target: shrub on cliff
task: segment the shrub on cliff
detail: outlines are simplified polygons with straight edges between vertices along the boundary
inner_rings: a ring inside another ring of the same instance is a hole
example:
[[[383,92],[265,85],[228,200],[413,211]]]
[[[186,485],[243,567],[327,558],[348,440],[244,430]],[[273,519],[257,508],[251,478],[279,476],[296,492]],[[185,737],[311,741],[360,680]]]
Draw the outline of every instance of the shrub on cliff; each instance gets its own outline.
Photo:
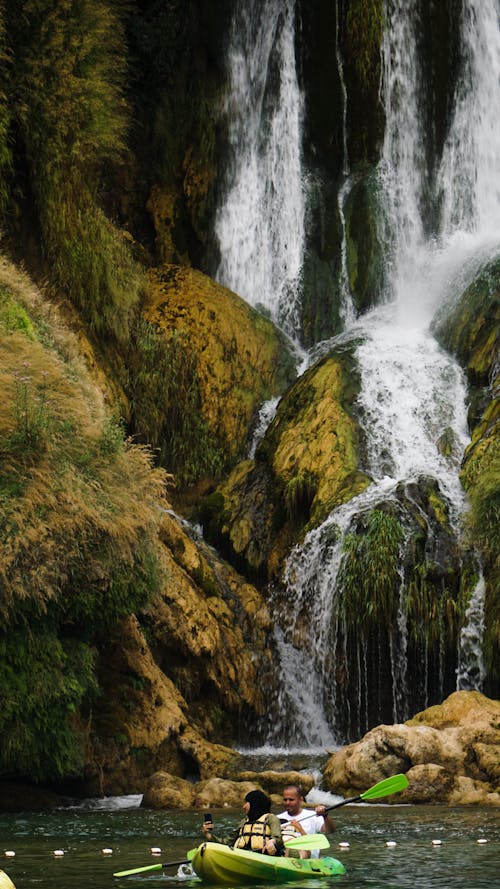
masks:
[[[124,94],[126,51],[123,29],[124,3],[105,0],[87,0],[77,4],[62,0],[24,0],[20,3],[5,2],[5,24],[8,41],[9,63],[7,67],[9,108],[13,123],[11,136],[15,161],[17,218],[23,218],[18,205],[24,206],[23,192],[34,208],[35,218],[31,223],[39,226],[42,249],[50,265],[51,280],[65,290],[97,333],[127,341],[131,315],[138,302],[142,285],[142,272],[132,258],[123,238],[103,210],[103,199],[111,165],[119,162],[124,152],[128,115]],[[2,106],[0,101],[0,138],[2,126]]]
[[[108,413],[100,392],[93,386],[75,353],[73,341],[43,306],[32,285],[5,263],[0,263],[0,384],[3,395],[0,406],[0,611],[3,620],[0,635],[0,694],[4,703],[0,715],[0,772],[43,780],[79,771],[83,740],[76,729],[75,714],[97,689],[93,666],[95,646],[119,616],[133,612],[161,587],[161,556],[157,538],[166,474],[152,468],[150,451],[125,441],[121,430]]]

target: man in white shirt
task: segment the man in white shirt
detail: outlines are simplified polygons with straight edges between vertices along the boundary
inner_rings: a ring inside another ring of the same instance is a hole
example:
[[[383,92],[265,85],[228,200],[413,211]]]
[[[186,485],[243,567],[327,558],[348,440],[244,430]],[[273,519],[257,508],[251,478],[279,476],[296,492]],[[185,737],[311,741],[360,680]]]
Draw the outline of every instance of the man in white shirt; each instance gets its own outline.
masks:
[[[335,826],[324,805],[317,805],[314,811],[303,808],[304,798],[302,788],[296,784],[285,786],[283,793],[283,802],[286,810],[277,816],[282,823],[283,840],[306,834],[334,832]],[[304,858],[311,857],[319,858],[319,850],[310,851],[300,850],[300,857]]]

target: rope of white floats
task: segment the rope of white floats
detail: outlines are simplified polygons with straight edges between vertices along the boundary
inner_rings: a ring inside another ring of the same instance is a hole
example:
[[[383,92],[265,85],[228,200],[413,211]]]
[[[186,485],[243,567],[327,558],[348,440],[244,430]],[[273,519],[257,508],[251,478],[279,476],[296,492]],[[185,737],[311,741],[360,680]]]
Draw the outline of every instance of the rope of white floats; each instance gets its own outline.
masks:
[[[430,844],[433,846],[441,846],[448,843],[460,842],[463,846],[463,840],[456,840],[444,841],[440,839],[432,839]],[[51,850],[51,854],[56,858],[62,858],[67,853],[63,848]],[[150,854],[157,857],[163,853],[161,847],[154,846],[149,849]],[[345,851],[350,849],[351,845],[348,841],[343,841],[338,843],[338,848]],[[490,842],[487,838],[481,837],[475,840],[476,845],[485,845]],[[114,850],[110,847],[105,847],[100,850],[102,855],[112,855]],[[395,840],[388,840],[383,844],[388,848],[395,848],[398,844]],[[3,853],[6,858],[14,858],[17,853],[13,850],[7,850]],[[417,843],[416,845],[422,846],[424,843]],[[407,845],[406,841],[404,844]]]

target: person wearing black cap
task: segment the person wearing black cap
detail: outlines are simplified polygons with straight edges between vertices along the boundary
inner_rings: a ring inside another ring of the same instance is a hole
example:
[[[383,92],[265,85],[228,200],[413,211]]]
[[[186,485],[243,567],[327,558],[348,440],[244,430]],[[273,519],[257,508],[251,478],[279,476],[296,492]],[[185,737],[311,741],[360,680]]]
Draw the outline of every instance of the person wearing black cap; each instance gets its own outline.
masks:
[[[271,800],[259,789],[246,794],[243,805],[245,817],[231,837],[227,839],[221,839],[213,834],[213,822],[203,822],[202,827],[206,840],[226,844],[238,849],[243,849],[270,855],[284,855],[284,847],[280,823],[277,817],[270,812]]]

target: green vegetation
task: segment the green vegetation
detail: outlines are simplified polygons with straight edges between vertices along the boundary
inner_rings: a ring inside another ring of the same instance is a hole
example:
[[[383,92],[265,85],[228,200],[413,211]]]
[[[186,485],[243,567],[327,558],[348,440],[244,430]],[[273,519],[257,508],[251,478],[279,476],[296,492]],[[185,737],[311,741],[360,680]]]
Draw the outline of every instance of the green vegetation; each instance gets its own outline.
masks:
[[[143,284],[143,273],[134,261],[120,233],[105,214],[102,205],[105,179],[124,153],[128,114],[124,98],[125,46],[122,21],[126,5],[122,1],[90,0],[76,4],[63,0],[25,0],[21,3],[6,1],[6,26],[11,50],[8,69],[9,106],[16,132],[16,175],[21,188],[31,188],[41,240],[53,284],[65,290],[83,313],[91,329],[102,336],[112,336],[123,342],[127,340],[131,317],[138,304]],[[0,95],[0,165],[2,160],[2,108]],[[26,170],[21,171],[21,149],[25,156]]]
[[[383,5],[382,0],[351,0],[348,6],[346,24],[346,44],[351,51],[361,92],[369,95],[376,94],[379,88],[380,76],[380,54],[383,32]]]
[[[0,694],[3,702],[0,717],[0,773],[27,776],[35,780],[53,780],[68,774],[78,774],[83,765],[83,738],[74,717],[81,701],[96,693],[93,652],[89,645],[72,638],[60,638],[58,628],[34,622],[35,629],[30,631],[26,626],[12,626],[0,633]]]
[[[169,338],[159,336],[154,326],[145,321],[140,321],[135,328],[131,360],[130,388],[134,428],[141,438],[158,451],[160,462],[172,472],[181,485],[190,485],[205,474],[213,476],[219,475],[224,464],[224,457],[220,445],[201,415],[201,397],[196,358],[189,344],[188,337],[173,330]]]
[[[496,423],[492,422],[487,435],[471,448],[471,454],[466,460],[462,474],[462,481],[469,495],[470,507],[466,520],[466,532],[472,545],[481,555],[486,582],[484,654],[485,663],[492,690],[500,679],[500,600],[498,593],[500,586],[500,557],[498,543],[498,530],[500,526],[500,443],[498,435],[498,417]],[[499,401],[491,401],[490,410],[485,413],[486,420],[498,413]]]
[[[378,509],[373,509],[363,522],[362,533],[349,533],[345,538],[342,564],[339,571],[338,587],[341,592],[341,610],[347,624],[363,628],[366,632],[369,626],[386,625],[394,620],[398,604],[398,595],[401,583],[399,568],[401,546],[404,539],[404,533],[399,517]]]
[[[294,522],[298,519],[307,520],[309,516],[312,503],[317,492],[318,486],[318,481],[316,475],[310,471],[306,470],[293,476],[287,483],[285,489],[285,502],[288,518]]]
[[[35,312],[32,294],[21,275],[14,285],[0,288],[0,384],[3,395],[0,406],[0,612],[3,620],[0,635],[0,692],[4,705],[0,714],[0,771],[46,781],[78,771],[83,760],[83,739],[76,716],[98,692],[94,668],[96,645],[120,618],[136,611],[158,592],[162,581],[161,554],[157,537],[165,488],[165,473],[153,469],[150,451],[125,440],[120,426],[109,414],[79,361],[70,358],[73,339],[51,319],[53,339],[58,342],[58,351],[45,345],[47,316],[40,298]]]

